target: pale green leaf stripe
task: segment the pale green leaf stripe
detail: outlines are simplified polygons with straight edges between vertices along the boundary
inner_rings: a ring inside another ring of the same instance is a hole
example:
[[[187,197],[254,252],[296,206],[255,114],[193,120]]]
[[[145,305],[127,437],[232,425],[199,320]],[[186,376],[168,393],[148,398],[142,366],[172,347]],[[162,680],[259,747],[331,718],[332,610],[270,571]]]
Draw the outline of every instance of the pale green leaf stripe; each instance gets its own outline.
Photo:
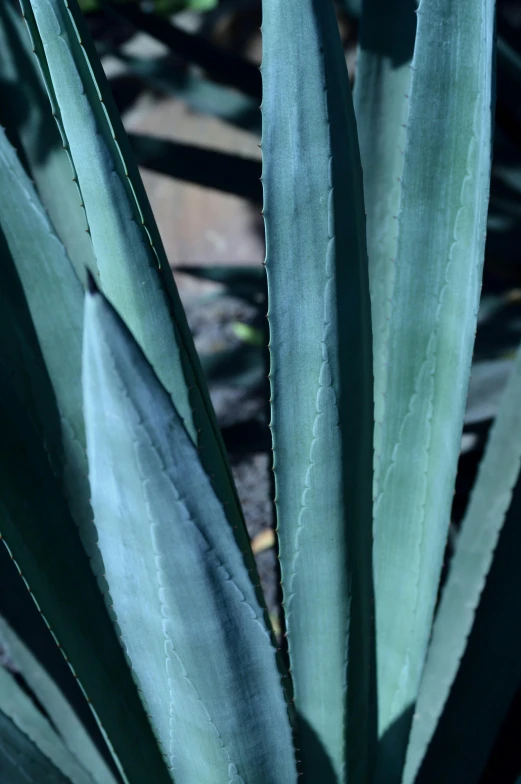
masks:
[[[0,710],[0,769],[2,784],[71,784],[71,780],[62,774],[53,764],[17,726],[14,721]]]
[[[397,215],[399,210],[406,138],[406,125],[411,77],[411,63],[414,47],[416,27],[415,0],[363,0],[360,26],[354,97],[363,173],[364,195],[366,211],[373,340],[375,423],[374,442],[375,451],[373,493],[377,495],[381,464],[379,457],[382,442],[389,341],[390,315],[395,276],[395,264],[397,249]]]
[[[65,746],[55,731],[27,694],[18,685],[13,677],[7,670],[0,666],[0,711],[12,721],[15,725],[63,775],[72,784],[95,784],[95,780],[91,776],[74,756]],[[45,781],[45,774],[41,780]]]
[[[271,367],[272,427],[278,528],[288,642],[299,725],[299,745],[304,779],[310,782],[367,782],[375,729],[371,637],[371,570],[370,557],[373,405],[370,309],[361,167],[348,76],[332,4],[327,0],[301,0],[297,3],[265,0],[263,22],[263,173],[268,275]]]
[[[444,707],[463,655],[500,532],[508,510],[521,465],[521,353],[519,353],[499,406],[498,412],[459,535],[449,574],[436,616],[417,703],[408,750],[404,779],[404,784],[413,782]]]
[[[86,218],[77,184],[74,180],[70,157],[64,148],[60,134],[51,113],[49,101],[24,23],[10,3],[0,3],[0,76],[4,82],[2,87],[5,97],[0,111],[1,121],[25,160],[55,230],[64,244],[80,278],[84,277],[86,267],[96,270],[91,240],[87,232]]]
[[[115,780],[98,750],[67,700],[32,653],[17,636],[4,619],[0,617],[0,645],[13,661],[24,680],[43,706],[69,752],[85,770],[89,772],[95,784],[115,784]],[[0,698],[1,708],[5,711],[2,694]],[[18,710],[18,697],[16,697],[16,709]]]
[[[0,534],[23,579],[36,605],[88,700],[105,738],[129,784],[150,780],[162,784],[170,780],[135,687],[120,644],[98,588],[87,557],[63,497],[61,485],[52,472],[45,446],[24,401],[19,398],[11,380],[12,372],[6,368],[2,359],[0,365]]]
[[[407,137],[400,203],[394,289],[390,317],[385,409],[379,457],[381,464],[379,491],[375,504],[374,557],[380,734],[388,732],[381,745],[380,765],[381,781],[392,782],[400,777],[408,727],[405,711],[410,711],[416,698],[427,647],[449,521],[479,301],[490,172],[491,98],[493,3],[488,0],[425,0],[420,4],[407,123]],[[401,728],[393,733],[389,728],[401,718]]]
[[[123,639],[145,698],[158,714],[155,720],[171,759],[176,784],[289,784],[297,781],[290,725],[274,649],[249,575],[222,508],[203,469],[196,450],[168,396],[128,330],[104,298],[96,293],[88,295],[85,310],[83,384],[92,498],[107,577],[122,630]],[[165,672],[168,684],[157,707],[154,693],[162,687]]]
[[[224,505],[249,568],[256,569],[226,454],[195,348],[149,204],[116,107],[76,0],[21,0],[33,39],[40,37],[43,45],[43,70],[49,73],[51,98],[55,100],[63,132],[73,160],[84,202],[102,287],[126,322],[172,398],[192,438],[200,447],[202,460]]]

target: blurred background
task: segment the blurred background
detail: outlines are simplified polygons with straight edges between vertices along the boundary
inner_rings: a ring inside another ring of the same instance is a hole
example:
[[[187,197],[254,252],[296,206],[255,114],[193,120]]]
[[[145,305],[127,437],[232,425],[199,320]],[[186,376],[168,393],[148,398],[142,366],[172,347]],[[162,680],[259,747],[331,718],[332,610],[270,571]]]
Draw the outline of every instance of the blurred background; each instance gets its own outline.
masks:
[[[274,546],[268,399],[267,308],[264,269],[264,229],[262,215],[261,140],[261,0],[151,0],[110,3],[99,0],[80,0],[131,142],[204,367],[238,487],[270,611],[277,627],[279,600],[277,560]],[[498,0],[494,155],[484,277],[476,345],[447,556],[455,540],[489,428],[521,336],[521,0]],[[518,732],[521,721],[521,695],[517,695],[483,782],[497,782],[493,759],[521,769]],[[355,82],[360,0],[336,0],[338,19],[351,81]],[[19,611],[3,594],[0,610],[6,616]],[[8,96],[8,85],[3,84],[0,105]]]

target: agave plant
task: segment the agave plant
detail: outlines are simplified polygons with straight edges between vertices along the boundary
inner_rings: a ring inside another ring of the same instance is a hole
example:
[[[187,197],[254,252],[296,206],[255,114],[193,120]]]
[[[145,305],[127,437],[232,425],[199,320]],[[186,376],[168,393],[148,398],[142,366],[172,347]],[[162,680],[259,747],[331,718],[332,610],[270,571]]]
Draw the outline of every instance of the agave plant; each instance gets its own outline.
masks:
[[[0,636],[8,664],[24,678],[33,700],[8,668],[0,668],[0,764],[4,781],[107,784],[291,784],[300,775],[311,783],[478,782],[521,676],[518,478],[521,457],[520,360],[513,366],[438,602],[479,303],[490,175],[494,21],[492,0],[394,0],[363,0],[354,104],[331,0],[263,0],[263,178],[269,311],[273,459],[287,649],[277,647],[265,606],[235,486],[187,322],[130,147],[76,0],[21,0],[27,32],[8,1],[0,4],[0,71],[7,101],[0,109],[8,132],[0,134],[1,343],[0,348],[0,529],[4,543],[49,630],[77,681],[99,727],[98,735],[47,674],[32,636],[1,621]]]

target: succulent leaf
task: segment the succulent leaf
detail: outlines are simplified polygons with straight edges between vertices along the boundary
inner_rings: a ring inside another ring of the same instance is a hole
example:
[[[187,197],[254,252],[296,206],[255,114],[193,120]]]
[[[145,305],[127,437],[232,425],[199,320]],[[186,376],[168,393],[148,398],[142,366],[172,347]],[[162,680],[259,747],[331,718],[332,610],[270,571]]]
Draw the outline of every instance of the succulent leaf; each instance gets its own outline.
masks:
[[[18,730],[26,736],[28,741],[27,745],[33,744],[47,760],[47,764],[42,766],[40,781],[46,781],[47,773],[44,768],[55,766],[56,772],[52,774],[60,781],[59,772],[63,774],[62,779],[73,784],[96,784],[95,780],[72,753],[68,750],[55,730],[51,726],[47,719],[38,709],[31,699],[18,684],[12,674],[7,671],[4,667],[0,666],[0,713],[4,719],[0,721],[0,749],[3,741],[3,730],[9,720],[13,723]],[[18,733],[5,732],[9,736],[16,737]],[[28,752],[23,750],[24,755]]]
[[[101,294],[94,291],[87,296],[85,312],[83,382],[92,499],[107,576],[124,643],[162,745],[170,759],[176,784],[228,782],[232,784],[297,781],[290,725],[274,648],[249,574],[222,507],[201,464],[198,453],[168,395],[125,325]]]
[[[121,647],[84,549],[63,497],[61,485],[53,473],[39,433],[32,422],[10,379],[11,372],[0,361],[0,533],[44,619],[62,650],[74,674],[85,691],[110,747],[130,784],[151,780],[160,784],[167,784],[170,780],[136,691]]]
[[[7,623],[5,619],[0,617],[0,646],[14,662],[18,672],[45,710],[53,726],[70,753],[85,770],[89,772],[95,784],[115,784],[115,780],[106,763],[71,706],[44,668]],[[13,696],[16,713],[19,709],[19,698]]]
[[[0,768],[3,784],[41,784],[43,780],[47,784],[71,784],[71,780],[62,773],[39,749],[27,735],[17,727],[16,723],[0,709]]]
[[[22,20],[10,2],[2,2],[0,6],[0,76],[4,98],[0,110],[0,119],[34,183],[55,231],[63,243],[79,277],[83,280],[86,267],[95,272],[96,266],[84,210],[71,158],[64,146],[63,140],[54,118],[38,63],[32,51],[33,46],[42,46],[39,41],[31,43]]]
[[[397,217],[397,247],[386,356],[387,368],[381,437],[376,444],[376,459],[380,464],[380,476],[375,504],[374,558],[380,749],[377,781],[400,781],[409,727],[408,716],[416,699],[428,643],[450,516],[480,292],[491,161],[491,69],[494,4],[488,0],[477,3],[451,0],[424,1],[420,4],[413,63],[400,201]]]
[[[406,125],[416,27],[415,0],[365,0],[362,4],[354,99],[364,180],[364,196],[366,211],[373,342],[375,420],[375,448],[373,494],[377,496],[381,465],[379,455],[385,411],[390,321],[395,274],[395,264],[397,248],[397,216],[400,206],[402,175],[405,161]]]
[[[346,65],[332,4],[325,0],[302,0],[298,3],[265,0],[263,22],[263,178],[266,233],[271,365],[272,429],[278,529],[287,633],[296,707],[301,718],[299,744],[305,781],[367,781],[375,732],[372,640],[371,543],[371,477],[373,415],[370,307],[361,173],[356,129]]]
[[[171,396],[193,440],[200,448],[203,462],[212,475],[215,488],[221,500],[226,506],[228,517],[250,568],[256,569],[226,454],[187,322],[150,207],[117,110],[104,74],[76,0],[22,0],[26,20],[33,38],[41,38],[42,48],[37,49],[51,99],[55,101],[66,143],[71,153],[84,203],[102,288],[126,322]]]

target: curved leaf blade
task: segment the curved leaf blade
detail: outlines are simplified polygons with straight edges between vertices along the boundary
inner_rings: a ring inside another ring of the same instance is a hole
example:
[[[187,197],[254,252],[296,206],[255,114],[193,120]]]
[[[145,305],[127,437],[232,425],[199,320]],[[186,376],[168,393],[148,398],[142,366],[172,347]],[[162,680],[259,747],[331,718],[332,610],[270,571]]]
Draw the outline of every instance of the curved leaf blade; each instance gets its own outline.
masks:
[[[31,35],[43,45],[36,48],[44,73],[48,74],[46,85],[56,109],[75,168],[85,208],[102,287],[126,322],[172,398],[195,443],[200,447],[203,461],[221,500],[226,507],[229,519],[249,568],[256,569],[227,457],[193,341],[157,228],[120,118],[104,74],[76,0],[21,0]]]
[[[37,606],[85,693],[109,746],[127,781],[132,784],[152,779],[159,784],[167,784],[170,780],[135,688],[126,660],[87,557],[63,497],[61,486],[52,471],[39,432],[35,429],[10,380],[10,373],[0,361],[0,533]]]
[[[128,330],[105,299],[95,291],[86,297],[83,377],[87,437],[93,505],[108,580],[125,645],[164,749],[169,753],[176,784],[213,784],[218,781],[286,784],[297,779],[287,705],[284,698],[274,650],[253,585],[222,507],[201,464],[197,452],[168,396]]]
[[[13,723],[42,754],[57,770],[56,777],[60,772],[65,779],[73,784],[96,784],[88,772],[70,752],[46,719],[39,711],[31,699],[16,682],[13,676],[0,665],[0,712]],[[42,781],[46,774],[42,771]]]
[[[65,746],[85,771],[89,772],[94,784],[115,784],[115,779],[68,701],[35,657],[19,638],[4,618],[0,617],[0,646],[16,664],[17,670],[44,708]],[[5,710],[2,691],[1,708]],[[19,701],[16,696],[16,707]]]
[[[64,776],[37,747],[16,725],[13,721],[0,710],[0,771],[2,775],[2,781],[6,784],[41,784],[42,780],[49,784],[71,784],[70,779]]]
[[[36,417],[56,471],[62,477],[64,491],[87,552],[92,556],[97,555],[90,503],[80,380],[83,308],[83,288],[76,276],[63,246],[55,234],[34,188],[7,139],[4,131],[0,129],[0,170],[2,181],[0,192],[0,267],[3,279],[3,319],[10,318],[8,339],[2,343],[3,359],[16,376],[18,394],[25,399]],[[53,399],[44,411],[42,399],[50,381]],[[94,562],[98,575],[103,572],[102,564]]]
[[[52,113],[42,76],[23,22],[10,3],[1,3],[0,8],[0,78],[3,82],[2,89],[5,95],[0,112],[1,121],[14,145],[19,151],[42,200],[54,229],[63,243],[79,277],[83,279],[86,267],[95,272],[96,268],[91,239],[87,232],[87,222],[70,156],[66,149]]]

